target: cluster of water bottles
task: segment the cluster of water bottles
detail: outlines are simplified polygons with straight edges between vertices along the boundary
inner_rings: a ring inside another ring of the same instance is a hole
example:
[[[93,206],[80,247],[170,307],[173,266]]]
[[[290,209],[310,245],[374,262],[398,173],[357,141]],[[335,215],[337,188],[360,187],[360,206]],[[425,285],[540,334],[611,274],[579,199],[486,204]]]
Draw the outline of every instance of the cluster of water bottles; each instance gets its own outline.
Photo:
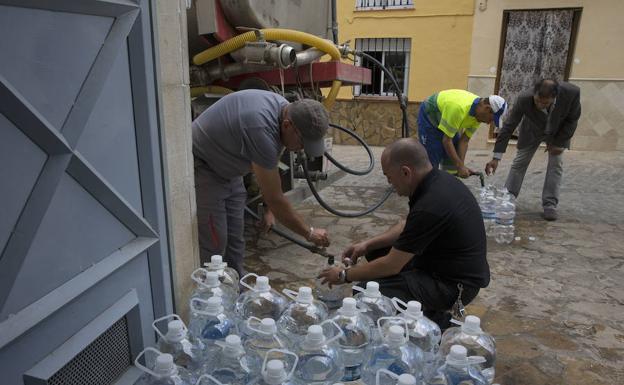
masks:
[[[514,240],[515,234],[514,222],[516,206],[514,200],[514,196],[508,192],[506,188],[498,188],[492,184],[482,188],[480,193],[479,202],[484,222],[486,233],[489,236],[493,236],[497,243],[502,244],[509,244]]]
[[[354,287],[359,293],[353,297],[337,298],[339,291],[318,285],[315,292],[317,298],[331,299],[326,303],[315,299],[311,287],[300,287],[297,293],[287,289],[280,293],[271,288],[268,277],[248,274],[239,280],[237,273],[222,262],[221,256],[214,256],[206,268],[197,269],[191,276],[197,285],[190,301],[189,329],[176,314],[155,320],[153,326],[159,336],[158,349],[148,347],[137,358],[134,364],[146,373],[139,380],[141,385],[237,385],[258,384],[329,385],[358,380],[363,384],[404,385],[426,384],[447,385],[490,385],[494,379],[495,344],[493,338],[481,330],[479,318],[469,315],[461,326],[449,328],[442,336],[437,324],[424,316],[419,301],[407,302],[381,295],[377,282],[368,282],[366,288]],[[239,294],[239,284],[249,290]],[[250,277],[256,277],[253,286],[247,282]]]

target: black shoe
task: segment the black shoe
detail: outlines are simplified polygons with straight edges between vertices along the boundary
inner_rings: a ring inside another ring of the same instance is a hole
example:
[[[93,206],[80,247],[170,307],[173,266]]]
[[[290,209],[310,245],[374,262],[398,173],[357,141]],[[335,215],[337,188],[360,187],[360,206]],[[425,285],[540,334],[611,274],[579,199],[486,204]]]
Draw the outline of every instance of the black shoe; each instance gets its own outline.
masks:
[[[555,208],[551,207],[545,207],[542,216],[545,220],[550,221],[554,221],[558,219],[558,216],[557,211]]]

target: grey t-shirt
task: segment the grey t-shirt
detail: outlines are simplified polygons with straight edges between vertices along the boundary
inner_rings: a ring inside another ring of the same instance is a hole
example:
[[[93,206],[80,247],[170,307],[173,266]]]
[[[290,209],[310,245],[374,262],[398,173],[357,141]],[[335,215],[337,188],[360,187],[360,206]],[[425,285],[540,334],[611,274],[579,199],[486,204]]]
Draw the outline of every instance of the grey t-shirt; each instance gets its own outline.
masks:
[[[271,169],[277,166],[282,148],[279,124],[281,111],[288,102],[285,98],[275,93],[259,90],[243,90],[225,96],[202,113],[192,124],[193,154],[205,162],[208,167],[217,175],[227,180],[242,176],[251,171],[251,162],[255,163],[264,168]]]

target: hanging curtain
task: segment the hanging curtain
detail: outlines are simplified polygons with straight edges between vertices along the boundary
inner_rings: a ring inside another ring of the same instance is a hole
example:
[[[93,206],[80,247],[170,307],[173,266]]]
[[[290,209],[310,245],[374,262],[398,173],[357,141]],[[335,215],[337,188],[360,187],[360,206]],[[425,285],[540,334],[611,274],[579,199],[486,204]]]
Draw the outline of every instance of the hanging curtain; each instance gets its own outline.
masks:
[[[543,11],[510,11],[505,42],[498,94],[505,98],[511,108],[517,95],[521,92],[532,87],[535,82],[542,78],[551,78],[561,81],[564,76],[567,60],[570,37],[573,20],[573,10],[547,10]]]

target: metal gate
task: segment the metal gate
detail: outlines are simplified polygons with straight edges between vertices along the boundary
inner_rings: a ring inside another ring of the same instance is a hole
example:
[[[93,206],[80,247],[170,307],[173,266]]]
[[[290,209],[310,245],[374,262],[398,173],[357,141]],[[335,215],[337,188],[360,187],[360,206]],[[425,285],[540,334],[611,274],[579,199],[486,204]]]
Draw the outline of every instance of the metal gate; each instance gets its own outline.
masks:
[[[152,4],[147,0],[0,0],[0,376],[2,384],[91,384],[132,383],[137,375],[130,363],[144,344],[153,343],[154,336],[148,324],[156,317],[172,310],[168,249],[154,63]]]

